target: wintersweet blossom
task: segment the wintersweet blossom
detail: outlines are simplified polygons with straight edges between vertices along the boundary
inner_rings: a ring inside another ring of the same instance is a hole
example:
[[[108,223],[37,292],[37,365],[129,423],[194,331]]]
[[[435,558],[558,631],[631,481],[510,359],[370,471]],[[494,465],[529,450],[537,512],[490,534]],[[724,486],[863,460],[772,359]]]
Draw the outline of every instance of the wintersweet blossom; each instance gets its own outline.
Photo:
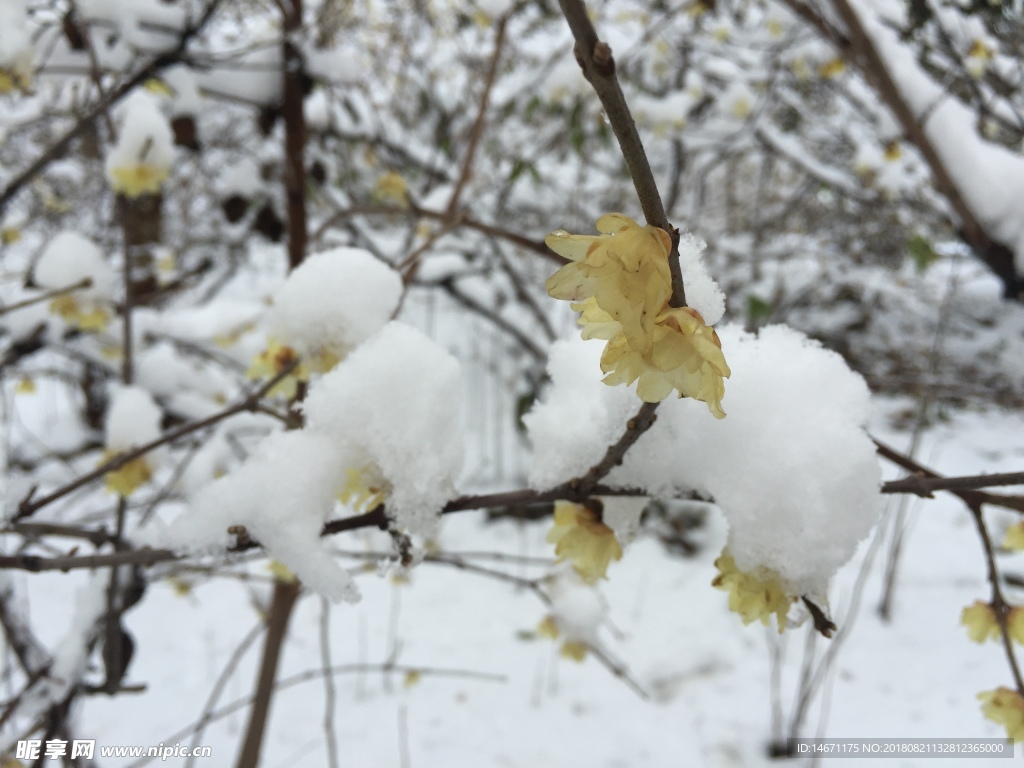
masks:
[[[985,716],[1005,727],[1009,738],[1016,742],[1024,742],[1024,698],[1016,691],[1005,687],[1001,687],[994,690],[980,692],[977,697],[983,702],[982,709]]]
[[[170,174],[173,158],[173,133],[169,123],[161,112],[156,97],[146,91],[138,91],[125,102],[123,120],[117,144],[111,150],[106,161],[106,173],[113,190],[130,198],[157,193]]]
[[[547,280],[546,287],[549,294],[556,299],[579,302],[593,297],[598,307],[619,323],[629,345],[638,352],[648,352],[653,342],[655,320],[671,297],[671,277],[668,260],[671,244],[668,234],[662,229],[648,225],[642,226],[623,214],[613,213],[599,218],[596,225],[601,236],[573,235],[561,230],[548,235],[545,241],[549,248],[570,261]]]
[[[1015,551],[1024,550],[1024,520],[1013,524],[1007,530],[1002,545],[1004,548]]]
[[[722,354],[720,341],[714,330],[705,324],[700,314],[690,307],[675,309],[670,308],[660,314],[655,325],[653,346],[650,356],[641,355],[627,345],[621,336],[612,339],[606,347],[601,360],[602,370],[608,374],[604,380],[608,384],[630,384],[637,380],[637,395],[646,402],[661,402],[676,388],[680,397],[687,396],[706,403],[715,418],[725,418],[721,403],[724,392],[724,378],[732,374]]]
[[[50,311],[61,318],[70,325],[76,327],[82,331],[103,331],[107,326],[111,316],[109,310],[105,307],[81,301],[75,294],[66,294],[55,298],[49,304]]]
[[[579,662],[583,662],[589,649],[587,644],[578,640],[564,640],[560,648],[560,656]],[[547,615],[539,624],[536,631],[538,636],[547,639],[557,640],[561,633],[554,615]]]
[[[256,355],[247,372],[247,377],[253,379],[269,379],[279,375],[299,358],[298,353],[292,348],[270,337],[266,349]],[[290,400],[296,397],[299,383],[309,381],[309,367],[304,363],[299,363],[294,369],[275,384],[268,394],[272,396],[280,395]]]
[[[961,624],[967,628],[970,639],[980,644],[988,640],[994,640],[1001,637],[1001,630],[997,613],[991,604],[976,600],[972,605],[964,608],[961,614]],[[1006,620],[1009,636],[1019,643],[1024,644],[1024,610],[1020,607],[1011,607],[1007,613]]]
[[[612,560],[621,560],[622,549],[612,530],[600,520],[595,512],[585,506],[565,501],[557,501],[555,505],[553,525],[545,540],[556,545],[555,553],[560,560],[571,559],[574,569],[586,582],[593,582],[606,576],[608,566]]]
[[[379,470],[372,466],[366,466],[356,469],[351,468],[346,471],[346,480],[338,495],[339,500],[359,512],[366,512],[375,509],[385,502],[391,490],[390,486]]]
[[[960,624],[967,627],[970,639],[977,643],[982,643],[988,640],[1000,637],[1000,629],[997,616],[992,606],[988,602],[976,601],[971,605],[964,608],[961,614]]]
[[[795,599],[787,595],[778,578],[770,573],[756,574],[746,573],[738,569],[733,558],[726,550],[713,563],[720,573],[712,581],[712,586],[729,592],[729,608],[740,615],[745,625],[759,619],[767,627],[773,613],[777,618],[777,627],[780,634],[784,631],[789,607]]]
[[[378,179],[373,195],[374,199],[379,202],[390,202],[402,208],[408,208],[408,185],[404,178],[396,172],[391,171],[384,174]]]
[[[731,375],[716,332],[706,324],[700,313],[689,307],[673,308],[668,303],[672,290],[668,261],[671,241],[663,229],[641,225],[620,214],[608,214],[597,221],[599,236],[570,235],[562,230],[551,234],[545,241],[553,251],[572,261],[547,280],[548,294],[557,299],[569,300],[573,309],[581,313],[578,321],[583,339],[601,338],[608,342],[601,360],[606,385],[637,383],[637,395],[646,402],[660,402],[675,389],[683,395],[705,402],[717,419],[726,416],[720,404],[724,393],[724,378]]]
[[[151,479],[154,470],[145,456],[140,456],[130,460],[117,469],[104,474],[105,487],[109,491],[123,497],[129,497],[132,493]],[[102,456],[101,463],[105,463],[119,454],[119,451],[108,450]]]

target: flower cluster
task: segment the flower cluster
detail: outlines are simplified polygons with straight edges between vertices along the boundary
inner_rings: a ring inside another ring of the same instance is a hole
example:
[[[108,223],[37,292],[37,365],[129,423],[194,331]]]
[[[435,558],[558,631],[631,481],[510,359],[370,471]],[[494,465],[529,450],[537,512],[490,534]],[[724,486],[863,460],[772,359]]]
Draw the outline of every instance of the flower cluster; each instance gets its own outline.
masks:
[[[547,541],[556,545],[555,551],[560,561],[569,559],[576,571],[585,582],[592,583],[606,576],[607,568],[612,560],[621,560],[622,549],[613,531],[599,519],[594,511],[582,505],[559,500],[555,504],[553,525],[547,535]]]
[[[584,338],[599,338],[608,341],[600,362],[608,385],[637,383],[637,393],[645,402],[659,402],[673,392],[705,402],[717,418],[726,416],[720,405],[724,392],[723,378],[731,375],[717,335],[698,312],[690,307],[674,308],[669,304],[672,288],[669,258],[672,243],[666,231],[649,225],[643,226],[618,213],[603,216],[597,221],[598,236],[572,235],[560,230],[549,235],[545,241],[549,248],[570,261],[547,280],[547,291],[553,298],[574,302],[572,308],[582,313],[579,320]]]
[[[745,625],[759,619],[767,627],[772,614],[776,614],[778,631],[782,634],[787,624],[786,620],[790,605],[796,599],[786,594],[778,578],[769,574],[751,574],[739,570],[733,558],[726,550],[714,563],[719,572],[712,582],[712,586],[729,592],[729,608],[740,615]]]

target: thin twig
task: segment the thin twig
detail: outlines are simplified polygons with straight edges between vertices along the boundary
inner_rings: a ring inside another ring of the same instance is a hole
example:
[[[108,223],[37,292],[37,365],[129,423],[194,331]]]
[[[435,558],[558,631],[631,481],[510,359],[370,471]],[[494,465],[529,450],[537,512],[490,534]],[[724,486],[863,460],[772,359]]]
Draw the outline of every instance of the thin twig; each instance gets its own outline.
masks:
[[[675,307],[687,306],[678,252],[679,232],[670,225],[643,145],[615,73],[615,62],[609,45],[599,39],[582,0],[559,0],[559,4],[576,42],[574,53],[584,75],[598,96],[617,140],[634,184],[643,211],[648,224],[662,229],[670,235],[672,244],[669,260],[673,292],[670,304]]]
[[[483,89],[475,121],[471,131],[468,147],[459,176],[448,203],[446,213],[448,217],[453,218],[458,208],[461,194],[464,188],[472,174],[476,149],[483,134],[489,97],[495,81],[498,65],[503,48],[506,24],[506,18],[502,17],[495,26],[495,37],[494,46]]]
[[[203,30],[223,0],[211,0],[198,20],[183,31],[174,47],[155,56],[130,78],[111,91],[95,105],[79,118],[75,125],[51,145],[24,170],[9,182],[0,193],[0,214],[18,192],[52,162],[62,156],[74,140],[91,126],[95,120],[124,98],[138,86],[162,70],[180,61],[184,56],[189,42]]]
[[[969,505],[980,504],[990,504],[1024,513],[1024,496],[1010,496],[957,487],[937,489],[943,490],[956,496]],[[920,464],[909,457],[874,439],[873,441],[880,455],[901,467],[924,478],[943,479],[936,473]]]
[[[118,469],[133,460],[157,448],[200,430],[212,426],[229,417],[245,411],[253,411],[263,397],[294,370],[299,361],[295,360],[281,371],[235,405],[201,420],[186,424],[132,450],[120,453],[93,470],[79,477],[41,498],[34,500],[31,492],[19,505],[15,520],[20,520],[33,514],[38,510],[57,500],[102,477],[107,473]]]
[[[1002,593],[999,571],[995,560],[994,549],[984,521],[980,502],[968,505],[977,529],[985,555],[988,577],[991,588],[991,605],[997,617],[1003,646],[1017,691],[1020,695],[1024,697],[1024,684],[1018,664],[1008,626],[1008,622],[1010,607]]]
[[[927,498],[933,497],[933,492],[939,490],[962,490],[1024,484],[1024,472],[982,474],[969,476],[949,477],[927,476],[920,474],[913,474],[899,480],[889,481],[882,485],[881,492],[887,494],[907,493]]]
[[[86,278],[76,283],[60,288],[53,289],[30,298],[11,304],[0,306],[0,317],[14,311],[78,290],[90,287],[93,284],[91,278]]]

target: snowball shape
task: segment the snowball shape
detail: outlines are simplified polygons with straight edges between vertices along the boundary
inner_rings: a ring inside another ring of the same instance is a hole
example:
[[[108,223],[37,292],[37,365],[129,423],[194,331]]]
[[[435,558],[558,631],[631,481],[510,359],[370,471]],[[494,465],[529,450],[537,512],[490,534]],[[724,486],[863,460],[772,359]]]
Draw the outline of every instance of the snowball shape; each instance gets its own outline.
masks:
[[[103,253],[92,241],[73,231],[63,231],[53,237],[42,252],[33,272],[34,280],[41,288],[60,289],[87,279],[91,281],[91,286],[74,292],[74,295],[93,300],[111,300],[118,276],[105,259]]]
[[[329,438],[341,453],[343,466],[378,478],[391,487],[386,496],[387,510],[399,526],[413,533],[431,534],[442,506],[455,495],[454,482],[462,461],[460,374],[458,363],[451,355],[419,331],[400,322],[391,322],[312,386],[304,405],[308,428]]]
[[[160,541],[165,546],[187,552],[210,551],[227,548],[232,542],[227,528],[236,525],[244,526],[247,532],[309,587],[333,600],[356,601],[359,595],[351,576],[333,558],[320,535],[324,523],[334,508],[343,473],[341,455],[331,439],[307,430],[274,433],[266,438],[241,467],[208,485],[194,496],[187,511],[174,521]]]
[[[271,335],[292,347],[306,358],[329,356],[340,359],[386,324],[397,307],[402,293],[402,282],[399,274],[364,249],[341,247],[310,256],[290,274],[275,299],[275,304],[268,317],[268,328]]]
[[[115,190],[129,197],[135,197],[158,192],[162,184],[169,174],[174,155],[172,130],[167,120],[161,112],[155,96],[141,89],[124,101],[122,122],[116,145],[111,149],[106,162],[107,179]]]

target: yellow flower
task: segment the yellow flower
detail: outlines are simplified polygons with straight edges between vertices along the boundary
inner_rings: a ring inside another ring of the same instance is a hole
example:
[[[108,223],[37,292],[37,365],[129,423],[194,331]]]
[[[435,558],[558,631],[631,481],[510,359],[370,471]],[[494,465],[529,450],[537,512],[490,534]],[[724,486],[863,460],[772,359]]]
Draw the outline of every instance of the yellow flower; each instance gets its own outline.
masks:
[[[712,580],[712,586],[729,592],[729,608],[740,615],[745,625],[759,619],[764,625],[768,625],[772,614],[776,614],[778,633],[782,633],[786,626],[786,618],[790,605],[796,599],[787,596],[777,576],[744,573],[738,569],[732,556],[725,551],[716,559],[715,564],[720,573]]]
[[[564,640],[560,649],[560,655],[578,662],[584,661],[588,650],[588,645],[582,641],[574,640]],[[540,637],[554,640],[559,638],[561,634],[554,616],[548,615],[540,622],[537,628],[537,635]]]
[[[547,615],[540,623],[537,628],[537,633],[539,637],[550,639],[558,639],[560,632],[553,616]]]
[[[391,490],[390,486],[387,482],[374,467],[367,466],[357,469],[347,469],[346,474],[346,481],[338,495],[338,499],[343,503],[360,512],[367,512],[375,509],[385,502]]]
[[[834,57],[819,67],[819,73],[823,79],[832,79],[842,74],[846,68],[844,60],[840,57]]]
[[[294,349],[270,338],[266,349],[255,357],[247,373],[248,377],[254,379],[268,379],[277,376],[298,358],[298,354]],[[301,363],[273,387],[268,394],[272,396],[281,395],[290,400],[296,397],[299,382],[309,381],[309,368]]]
[[[600,362],[608,385],[637,383],[637,395],[646,402],[660,402],[676,389],[680,395],[704,401],[718,419],[725,416],[720,403],[724,393],[724,378],[732,374],[722,353],[718,336],[692,307],[673,308],[668,303],[672,290],[668,259],[672,241],[662,228],[640,225],[621,214],[608,214],[597,221],[597,229],[604,234],[596,236],[571,235],[560,230],[545,238],[549,248],[571,261],[547,280],[547,291],[552,297],[573,302],[570,307],[581,313],[578,321],[583,339],[605,339],[607,343]]]
[[[978,644],[990,639],[996,639],[1000,637],[1000,629],[995,611],[990,604],[976,600],[973,604],[963,609],[961,616],[960,623],[967,628],[970,639]]]
[[[637,383],[637,395],[646,402],[661,402],[676,388],[680,397],[688,396],[706,403],[715,418],[725,418],[721,403],[725,391],[723,378],[732,375],[721,351],[720,340],[713,329],[705,325],[702,316],[694,309],[685,307],[680,309],[668,308],[658,316],[654,332],[651,355],[643,355],[630,347],[623,336],[617,336],[608,343],[601,359],[602,370],[608,374],[604,380],[608,385]]]
[[[631,347],[643,353],[649,351],[653,338],[655,320],[671,296],[671,278],[668,261],[671,244],[668,234],[662,229],[648,225],[642,226],[622,214],[614,213],[600,217],[596,225],[601,236],[572,235],[560,230],[548,235],[545,242],[551,250],[573,262],[564,266],[548,279],[546,286],[549,295],[557,299],[580,303],[593,296],[598,307],[622,326],[622,331]]]
[[[15,389],[15,394],[34,394],[37,390],[35,382],[30,376],[24,375],[19,381]]]
[[[132,493],[151,479],[152,475],[152,469],[147,460],[146,456],[139,456],[127,462],[118,469],[106,473],[104,477],[106,489],[123,497],[129,497]],[[118,454],[118,451],[107,450],[103,455],[101,463],[108,461]]]
[[[611,561],[621,559],[622,551],[613,531],[601,521],[593,511],[581,505],[565,501],[555,502],[553,525],[545,540],[556,545],[555,551],[559,560],[571,559],[574,568],[585,581],[590,582],[606,577],[607,568]]]
[[[378,180],[372,197],[379,202],[391,202],[402,208],[408,208],[408,185],[402,176],[393,171],[383,174]]]
[[[1024,550],[1024,520],[1011,525],[1007,530],[1002,545],[1004,548],[1015,551]]]
[[[101,306],[84,306],[74,294],[66,294],[53,299],[49,305],[50,311],[65,320],[68,324],[76,327],[83,331],[101,331],[105,329],[109,321],[109,314],[106,308]]]
[[[983,702],[982,707],[983,712],[986,717],[1005,726],[1009,738],[1016,742],[1024,741],[1024,699],[1017,691],[1003,687],[979,693],[978,698]]]
[[[887,144],[883,154],[884,159],[889,162],[894,162],[900,159],[902,155],[902,149],[899,140],[892,140]]]
[[[153,194],[157,193],[168,176],[170,170],[167,166],[140,162],[130,165],[111,168],[110,173],[112,186],[114,190],[130,198],[138,197],[144,194]]]
[[[584,661],[589,647],[584,643],[577,641],[564,641],[559,652],[564,657],[579,662]]]
[[[33,56],[31,48],[25,48],[12,61],[0,66],[0,94],[10,93],[17,90],[27,93],[31,90],[33,73]]]
[[[267,565],[267,569],[274,577],[276,581],[289,584],[297,582],[297,578],[293,572],[285,565],[276,559],[271,559]]]

